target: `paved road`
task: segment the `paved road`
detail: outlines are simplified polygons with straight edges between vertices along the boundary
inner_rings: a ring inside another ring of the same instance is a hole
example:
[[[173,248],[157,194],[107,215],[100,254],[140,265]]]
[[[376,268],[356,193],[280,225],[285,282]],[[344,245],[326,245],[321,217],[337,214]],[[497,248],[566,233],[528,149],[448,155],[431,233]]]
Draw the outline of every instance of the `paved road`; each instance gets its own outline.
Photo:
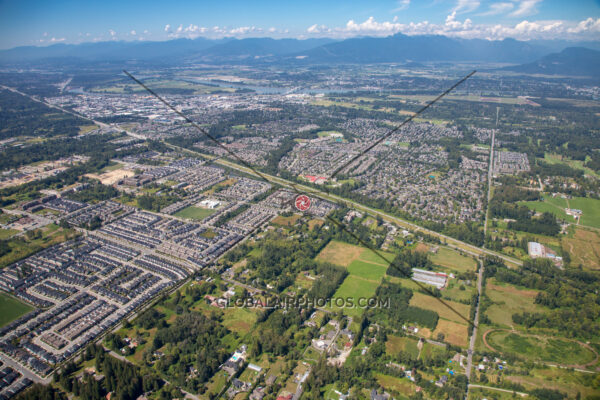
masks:
[[[480,266],[478,276],[477,286],[478,290],[478,295],[475,315],[473,323],[474,325],[472,333],[470,340],[468,351],[467,362],[466,375],[469,380],[471,376],[472,366],[472,362],[477,334],[478,325],[479,319],[479,315],[480,303],[482,292],[482,283],[483,279],[484,267],[483,262],[479,259]],[[468,390],[467,393],[468,396]]]
[[[495,134],[496,130],[493,128],[492,133],[491,144],[489,160],[488,179],[487,203],[488,205],[486,209],[484,227],[484,238],[487,233],[488,222],[489,208],[489,204],[491,196],[492,179],[493,173],[493,160],[494,152],[495,138]]]
[[[380,216],[384,219],[395,223],[400,226],[411,229],[416,232],[421,232],[438,238],[445,241],[448,246],[469,252],[474,255],[488,254],[496,256],[508,262],[521,266],[522,261],[473,245],[461,241],[432,230],[427,229],[405,220],[341,197],[333,194],[325,193],[317,189],[300,184],[293,183],[285,179],[261,172],[264,177],[270,181],[277,183],[285,187],[291,188],[295,187],[305,192],[327,200],[332,200],[338,202],[342,202],[351,208],[363,211],[376,217]],[[109,128],[124,132],[128,135],[138,139],[147,139],[146,137],[137,133],[126,130],[113,124],[107,124],[87,117],[75,112],[53,105],[12,88],[0,85],[1,87],[22,95],[35,101],[70,114],[90,121],[102,127]],[[248,168],[227,160],[204,154],[194,150],[187,149],[167,143],[163,141],[167,146],[186,152],[197,154],[212,160],[215,163],[252,175],[256,175],[254,171]]]
[[[468,384],[469,388],[480,388],[497,391],[509,393],[515,393],[520,396],[523,397],[527,397],[528,395],[527,393],[517,392],[512,390],[487,386],[474,384]]]
[[[326,200],[343,203],[350,208],[360,210],[376,217],[379,216],[383,219],[398,224],[396,225],[433,236],[445,241],[447,246],[464,251],[476,256],[484,254],[496,256],[510,263],[522,266],[522,261],[506,256],[502,254],[467,243],[435,231],[430,230],[400,218],[333,194],[326,193],[314,188],[286,180],[282,178],[261,172],[261,175],[271,182],[289,188],[294,187],[307,193]],[[212,160],[215,163],[252,175],[256,175],[253,170],[235,163],[231,161],[222,159],[216,160],[211,156],[192,150],[173,145],[165,142],[167,146],[181,151],[196,154]]]

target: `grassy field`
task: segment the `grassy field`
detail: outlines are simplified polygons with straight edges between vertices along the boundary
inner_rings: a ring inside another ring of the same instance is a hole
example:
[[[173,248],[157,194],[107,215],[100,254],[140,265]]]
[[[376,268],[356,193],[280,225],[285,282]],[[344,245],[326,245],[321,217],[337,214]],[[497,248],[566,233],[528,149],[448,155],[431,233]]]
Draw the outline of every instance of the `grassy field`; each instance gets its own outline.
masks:
[[[577,160],[573,160],[569,159],[557,154],[545,153],[544,157],[544,161],[550,164],[563,164],[575,169],[583,170],[585,174],[593,176],[600,179],[600,175],[591,169],[584,166],[584,161]]]
[[[375,376],[377,383],[385,389],[390,391],[399,393],[400,395],[408,397],[415,393],[415,384],[409,380],[405,378],[404,379],[395,377],[388,375],[377,373]]]
[[[419,351],[417,345],[418,341],[414,339],[407,337],[399,337],[391,335],[387,337],[386,345],[386,349],[387,353],[392,354],[396,354],[401,351],[410,354],[413,358],[417,358]]]
[[[370,281],[379,283],[381,279],[385,274],[387,267],[379,264],[375,264],[366,262],[359,259],[352,262],[347,268],[350,275],[353,275]]]
[[[19,231],[12,229],[0,229],[0,240],[4,240],[9,238],[19,232]]]
[[[436,298],[432,296],[426,295],[418,292],[414,292],[409,305],[431,310],[437,312],[440,318],[459,323],[466,324],[466,322],[462,318]],[[469,317],[469,306],[464,304],[445,300],[446,305],[447,304],[455,310],[467,320]]]
[[[533,201],[519,202],[520,205],[524,205],[533,210],[540,213],[548,212],[554,215],[558,218],[566,221],[572,223],[576,221],[572,216],[568,216],[563,208],[544,200],[545,201]]]
[[[292,226],[302,217],[299,215],[295,214],[289,217],[278,216],[272,220],[272,223],[277,225],[286,226]]]
[[[574,197],[574,198],[567,200],[571,208],[578,209],[582,210],[583,214],[580,219],[580,224],[589,226],[597,228],[600,228],[600,200],[589,198]]]
[[[491,400],[511,400],[515,398],[511,392],[504,392],[495,390],[478,388],[473,388],[469,390],[468,400],[484,400],[482,399]]]
[[[437,252],[438,253],[432,255],[431,259],[434,263],[452,270],[457,272],[461,272],[474,271],[477,267],[476,261],[473,258],[464,256],[457,252],[444,247],[440,247]]]
[[[464,323],[459,323],[443,319],[439,319],[437,326],[433,333],[433,339],[437,338],[438,334],[442,333],[444,336],[444,341],[451,344],[463,347],[466,347],[468,343],[468,326]]]
[[[378,282],[369,281],[353,275],[348,275],[333,296],[334,300],[338,298],[345,299],[349,298],[353,299],[355,307],[353,308],[343,308],[344,313],[350,316],[356,317],[361,316],[364,310],[357,307],[358,298],[363,298],[367,299],[372,297],[375,293],[376,290],[380,283]],[[334,304],[330,307],[336,310],[341,309]]]
[[[543,308],[533,303],[538,292],[534,290],[522,290],[510,285],[499,285],[495,283],[494,279],[489,279],[486,288],[486,294],[494,304],[488,307],[486,314],[492,323],[499,326],[509,328],[513,327],[512,316],[514,313],[542,311]]]
[[[0,292],[0,327],[2,327],[14,320],[34,309],[34,308],[4,293]]]
[[[193,206],[189,206],[181,210],[173,215],[183,218],[201,220],[213,214],[217,210],[211,209],[206,209],[198,207]]]
[[[523,385],[527,390],[538,388],[547,388],[560,391],[568,394],[569,398],[575,398],[579,392],[582,398],[594,398],[600,395],[600,387],[594,387],[594,382],[590,374],[565,369],[547,368],[532,368],[527,376],[521,376],[517,375],[511,376],[506,376],[506,380]]]
[[[532,361],[539,361],[554,362],[565,365],[583,364],[592,361],[595,357],[595,353],[575,342],[554,338],[539,336],[529,336],[507,331],[494,331],[487,335],[487,340],[489,344],[497,350],[506,353],[511,353]]]
[[[59,227],[55,224],[50,224],[45,227],[41,228],[42,234],[41,238],[32,240],[27,239],[23,240],[16,238],[12,239],[7,242],[11,251],[0,258],[0,269],[14,262],[22,259],[40,250],[62,242],[66,240],[68,235],[71,238],[78,234],[76,231],[69,229],[65,230]]]
[[[337,241],[331,241],[319,254],[316,259],[319,261],[330,262],[334,264],[346,267],[353,261],[359,258],[359,257],[365,249],[361,247]]]
[[[572,264],[576,266],[580,265],[584,268],[593,269],[600,269],[600,234],[592,231],[579,228],[575,228],[573,233],[562,239],[564,249],[568,251],[572,260]]]

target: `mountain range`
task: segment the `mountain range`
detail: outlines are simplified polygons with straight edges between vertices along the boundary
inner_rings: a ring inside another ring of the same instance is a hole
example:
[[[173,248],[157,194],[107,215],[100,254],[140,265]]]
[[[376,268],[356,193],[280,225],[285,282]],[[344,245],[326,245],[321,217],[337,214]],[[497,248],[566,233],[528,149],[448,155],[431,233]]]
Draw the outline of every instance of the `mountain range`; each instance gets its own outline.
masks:
[[[460,39],[437,35],[410,36],[398,34],[386,37],[360,37],[337,41],[332,39],[275,39],[269,38],[177,39],[160,42],[143,41],[137,42],[126,42],[120,41],[76,44],[57,44],[45,47],[26,46],[0,51],[0,65],[25,65],[44,64],[65,65],[81,63],[87,64],[100,62],[112,64],[131,62],[157,63],[175,65],[198,63],[282,63],[305,64],[372,63],[468,62],[522,64],[505,69],[515,72],[598,76],[598,59],[600,42],[575,43],[563,41],[520,41],[508,38],[503,40],[493,41],[481,39]]]

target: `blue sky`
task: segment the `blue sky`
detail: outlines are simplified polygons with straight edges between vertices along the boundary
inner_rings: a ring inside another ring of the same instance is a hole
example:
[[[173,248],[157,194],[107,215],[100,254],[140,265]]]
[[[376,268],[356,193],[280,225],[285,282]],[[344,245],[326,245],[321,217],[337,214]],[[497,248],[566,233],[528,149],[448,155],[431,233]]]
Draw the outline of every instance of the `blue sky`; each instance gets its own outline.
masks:
[[[558,38],[600,40],[600,0],[364,0],[267,0],[171,1],[135,0],[131,1],[97,0],[0,0],[0,49],[23,45],[46,45],[59,42],[70,43],[113,40],[165,40],[178,37],[257,37],[261,36],[306,38],[311,37],[330,37],[343,38],[362,35],[383,36],[400,32],[407,34],[441,34],[459,37],[476,37],[494,39],[513,37],[520,39],[549,39]]]

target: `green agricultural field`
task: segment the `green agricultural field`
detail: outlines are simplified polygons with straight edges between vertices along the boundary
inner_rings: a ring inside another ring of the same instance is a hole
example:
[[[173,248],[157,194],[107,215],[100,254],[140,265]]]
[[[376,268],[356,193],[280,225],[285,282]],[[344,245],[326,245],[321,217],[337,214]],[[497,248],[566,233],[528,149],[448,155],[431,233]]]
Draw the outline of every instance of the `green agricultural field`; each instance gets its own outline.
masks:
[[[0,292],[0,327],[2,327],[14,320],[34,309],[32,307],[4,293]]]
[[[361,316],[364,310],[357,307],[359,297],[366,299],[373,297],[380,283],[366,280],[353,275],[348,275],[335,293],[332,299],[339,299],[337,298],[345,299],[349,298],[353,300],[355,307],[353,308],[343,308],[344,313],[350,316],[356,317]],[[335,310],[341,309],[334,304],[330,307]]]
[[[464,256],[453,250],[444,247],[440,247],[437,252],[431,256],[431,259],[434,263],[447,268],[456,272],[463,272],[472,271],[476,270],[477,266],[476,262],[473,258]]]
[[[495,349],[504,353],[511,353],[532,361],[540,361],[553,362],[565,365],[579,365],[587,363],[594,360],[596,356],[593,352],[576,342],[563,339],[540,336],[530,336],[507,331],[494,331],[487,335],[487,341]]]
[[[360,260],[356,260],[351,263],[347,268],[349,274],[371,281],[379,283],[381,279],[385,274],[387,267],[379,264],[375,264],[366,262]]]
[[[378,251],[378,254],[370,250],[365,248],[363,252],[359,255],[358,259],[372,264],[377,264],[387,266],[388,264],[380,255],[391,262],[394,258],[394,254],[382,251]]]
[[[217,210],[211,209],[206,209],[198,207],[192,206],[183,209],[173,215],[183,218],[201,220],[213,214]]]

